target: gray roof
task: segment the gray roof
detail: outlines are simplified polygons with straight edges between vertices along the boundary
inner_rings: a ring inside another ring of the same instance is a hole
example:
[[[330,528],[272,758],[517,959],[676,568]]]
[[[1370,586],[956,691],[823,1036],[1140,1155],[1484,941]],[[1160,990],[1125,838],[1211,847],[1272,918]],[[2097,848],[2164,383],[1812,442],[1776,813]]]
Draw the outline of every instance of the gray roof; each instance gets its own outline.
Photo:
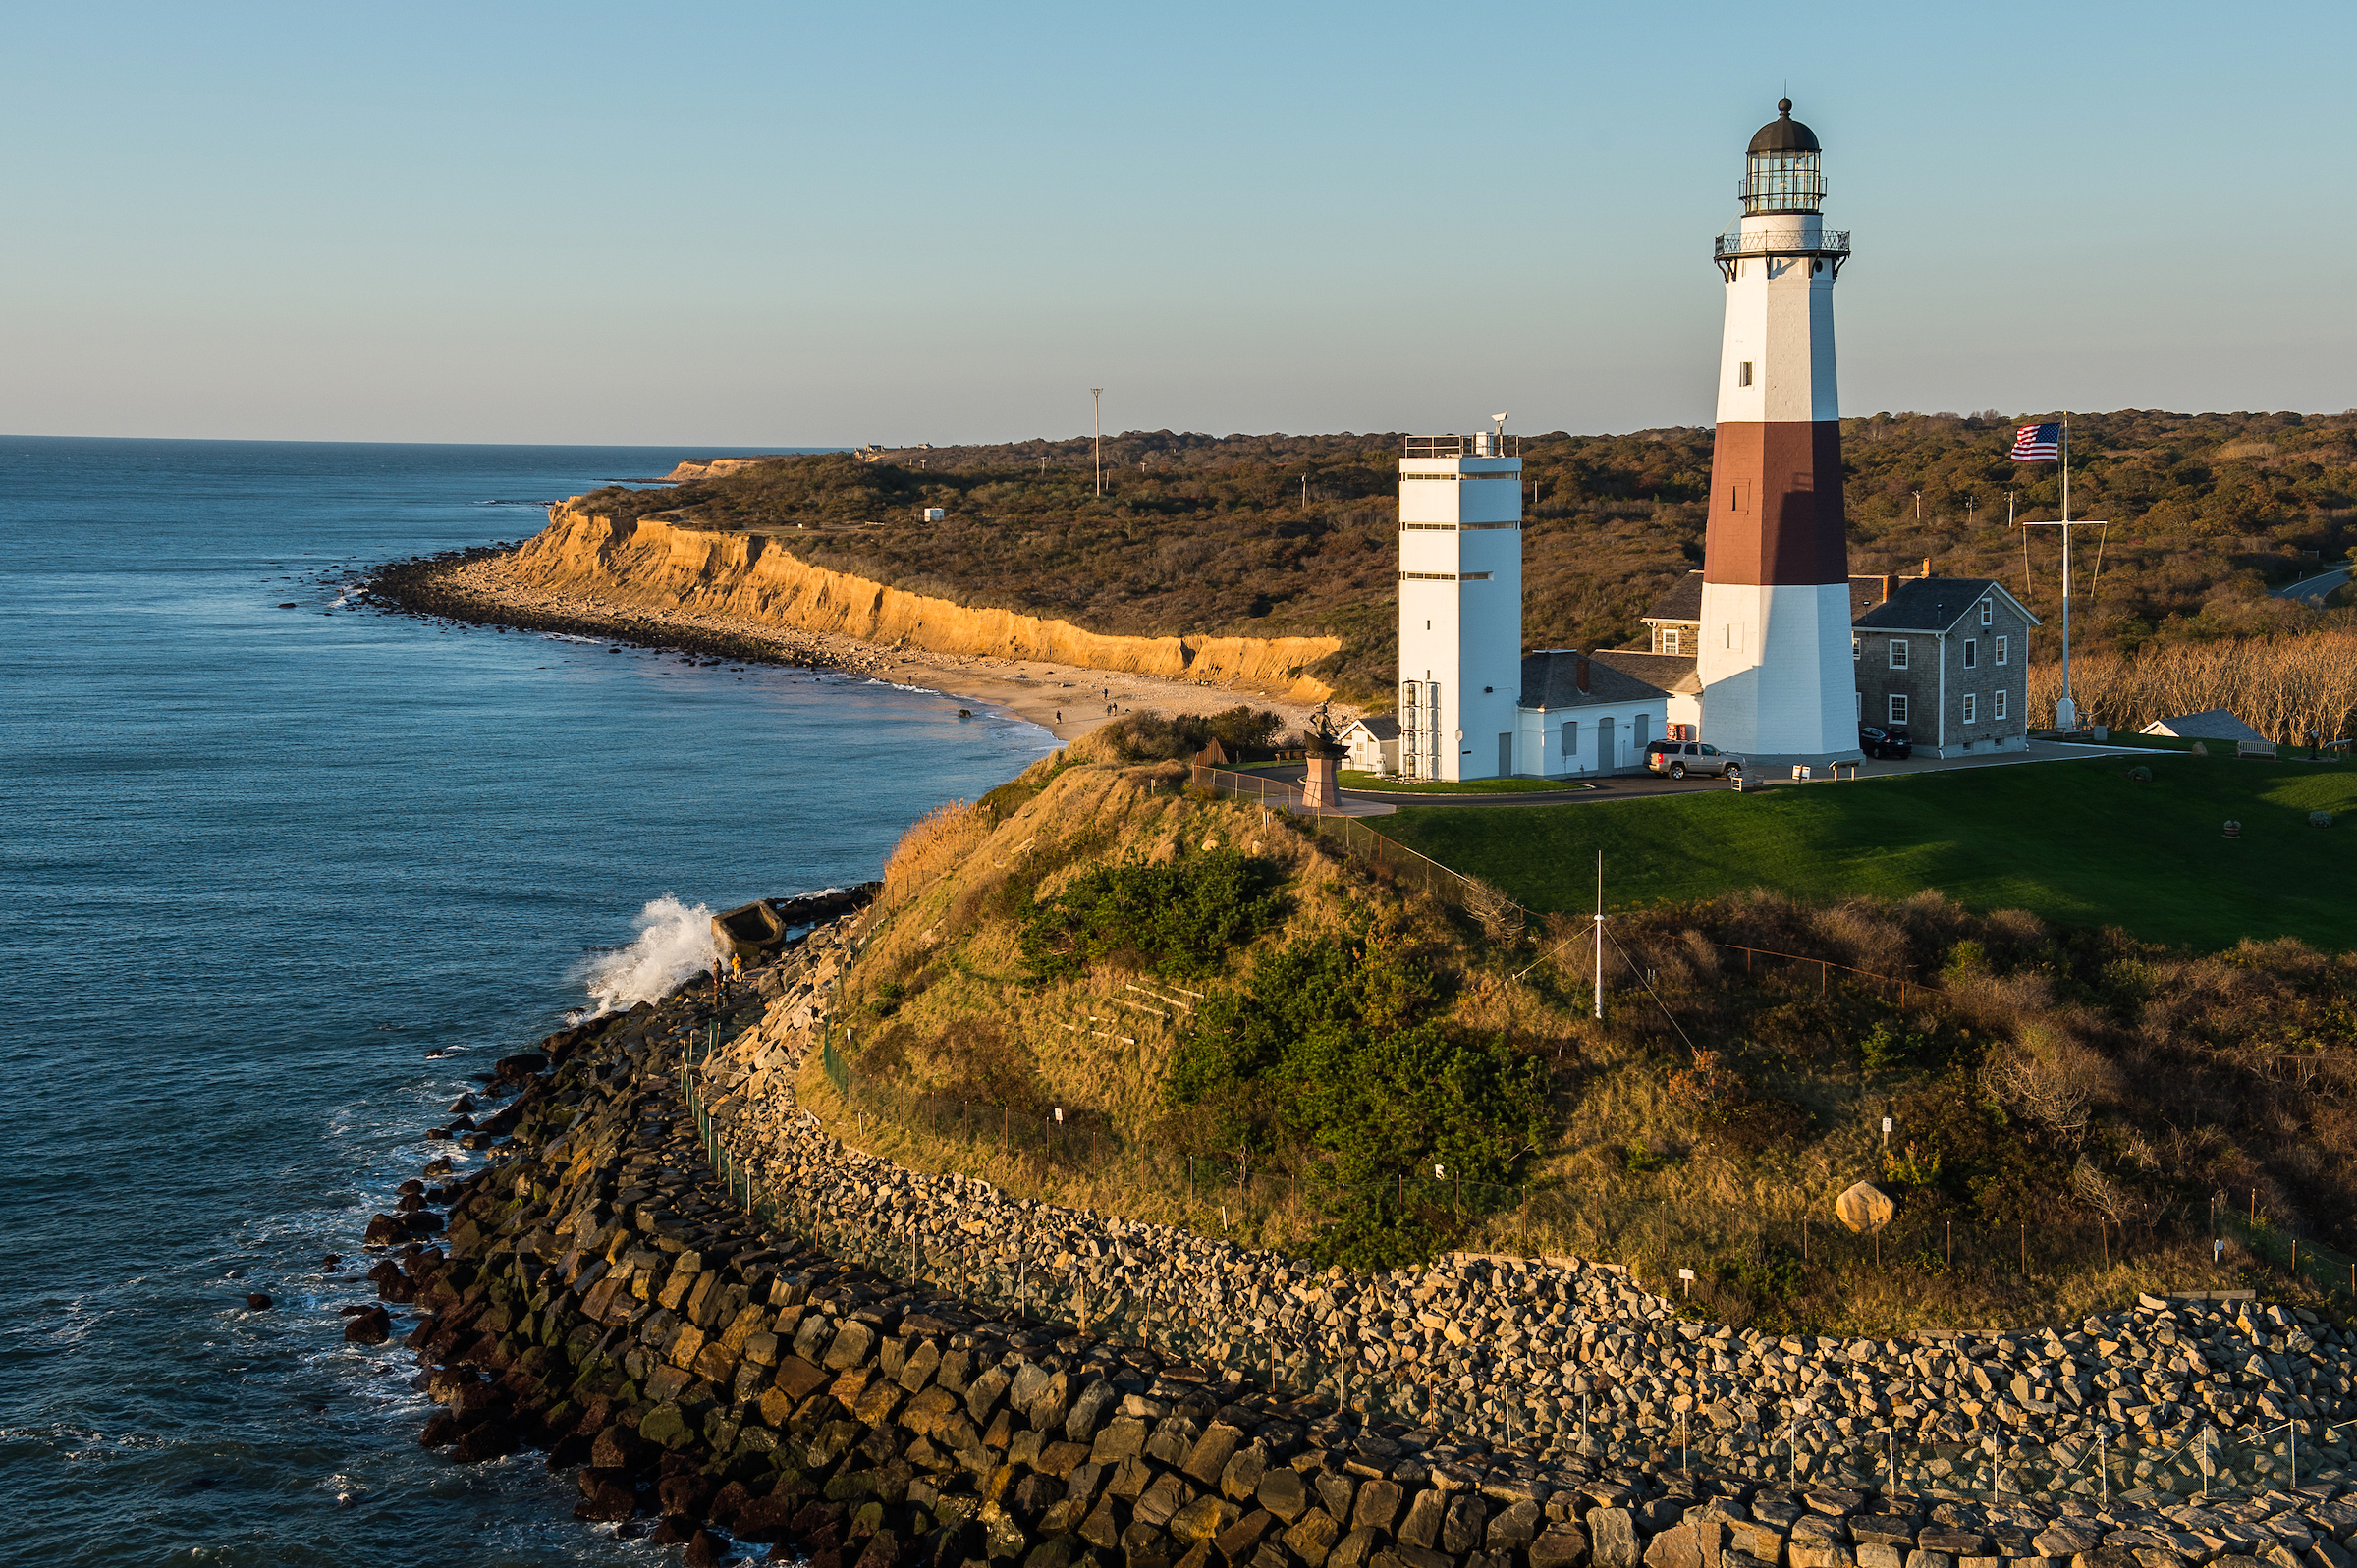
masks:
[[[1981,600],[1994,594],[2004,598],[2033,625],[2043,623],[1994,579],[1963,577],[1914,577],[1895,583],[1889,599],[1855,618],[1854,624],[1864,630],[1946,632],[1976,612]]]
[[[1640,619],[1649,622],[1699,622],[1703,585],[1703,572],[1694,568],[1675,581],[1658,597]]]
[[[2221,708],[2158,720],[2143,728],[2142,733],[2190,738],[2229,740],[2263,740],[2267,738],[2227,710]]]
[[[1346,738],[1352,730],[1363,730],[1373,738],[1380,741],[1398,739],[1400,731],[1398,717],[1391,715],[1364,717],[1356,720],[1342,732]]]
[[[1668,693],[1699,693],[1702,688],[1697,670],[1697,659],[1695,655],[1662,654],[1640,649],[1625,650],[1601,650],[1592,655],[1595,659]]]
[[[1552,710],[1640,701],[1669,695],[1661,687],[1616,667],[1601,656],[1591,658],[1574,650],[1549,650],[1525,655],[1522,661],[1522,681],[1519,706],[1525,709]],[[1588,690],[1581,690],[1578,683],[1581,667],[1587,670]]]

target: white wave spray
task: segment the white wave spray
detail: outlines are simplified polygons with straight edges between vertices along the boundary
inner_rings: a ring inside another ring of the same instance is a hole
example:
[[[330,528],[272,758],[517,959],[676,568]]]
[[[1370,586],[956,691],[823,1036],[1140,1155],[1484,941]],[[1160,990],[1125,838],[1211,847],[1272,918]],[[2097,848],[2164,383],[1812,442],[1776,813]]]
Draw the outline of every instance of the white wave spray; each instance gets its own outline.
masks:
[[[595,1016],[664,998],[681,982],[709,968],[717,956],[708,905],[689,906],[668,893],[646,903],[636,918],[638,937],[628,946],[590,958],[580,967],[579,976],[596,1003]]]

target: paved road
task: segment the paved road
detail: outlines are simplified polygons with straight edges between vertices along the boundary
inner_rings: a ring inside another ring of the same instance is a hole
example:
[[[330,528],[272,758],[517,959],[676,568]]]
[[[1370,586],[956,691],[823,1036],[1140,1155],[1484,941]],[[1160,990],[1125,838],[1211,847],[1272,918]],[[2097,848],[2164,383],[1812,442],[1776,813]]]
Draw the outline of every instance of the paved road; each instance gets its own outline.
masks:
[[[2345,562],[2339,566],[2314,576],[2274,591],[2273,596],[2295,599],[2321,608],[2326,597],[2351,579],[2353,562]]]
[[[1389,807],[1393,808],[1530,806],[1600,803],[1727,789],[1729,784],[1717,779],[1676,781],[1650,775],[1605,777],[1588,789],[1489,795],[1413,795],[1345,789],[1342,791],[1345,807]],[[1861,764],[1856,778],[1865,779],[2007,766],[2109,754],[2150,755],[2148,748],[2032,740],[2025,750],[1981,753],[1943,759],[1925,756],[1903,761],[1868,761]],[[1296,766],[1256,771],[1298,784],[1307,770]],[[1754,778],[1753,787],[1797,787],[1800,783],[1786,778]],[[1809,786],[1851,782],[1821,777],[1807,782]],[[1380,810],[1350,810],[1351,815],[1391,814]]]

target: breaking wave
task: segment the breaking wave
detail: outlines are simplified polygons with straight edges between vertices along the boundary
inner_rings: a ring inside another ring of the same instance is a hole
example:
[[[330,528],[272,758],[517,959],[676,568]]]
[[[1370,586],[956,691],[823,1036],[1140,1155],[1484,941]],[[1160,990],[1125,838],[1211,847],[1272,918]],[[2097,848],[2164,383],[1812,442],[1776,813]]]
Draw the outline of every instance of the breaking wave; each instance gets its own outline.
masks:
[[[717,956],[708,905],[689,906],[668,893],[646,903],[635,920],[639,935],[627,946],[591,957],[583,963],[578,974],[595,1004],[593,1017],[663,998],[683,981],[708,969]]]

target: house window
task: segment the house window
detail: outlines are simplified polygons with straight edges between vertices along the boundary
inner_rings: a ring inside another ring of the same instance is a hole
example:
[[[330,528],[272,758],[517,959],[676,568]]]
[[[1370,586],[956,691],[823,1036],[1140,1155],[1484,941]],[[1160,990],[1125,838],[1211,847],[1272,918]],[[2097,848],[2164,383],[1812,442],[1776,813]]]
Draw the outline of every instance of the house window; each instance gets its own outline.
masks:
[[[1853,662],[1859,661],[1862,657],[1862,639],[1853,636],[1852,643]]]
[[[1965,693],[1962,697],[1962,722],[1968,726],[1977,722],[1977,694]]]
[[[1742,361],[1738,363],[1737,385],[1743,387],[1753,386],[1753,361]]]
[[[1565,758],[1574,758],[1577,754],[1578,725],[1576,721],[1569,721],[1562,724],[1561,734],[1562,755]]]
[[[1908,722],[1908,714],[1909,700],[1907,695],[1902,693],[1892,693],[1888,697],[1889,709],[1889,723],[1895,725],[1902,725]]]
[[[1963,652],[1962,665],[1967,670],[1977,668],[1977,639],[1964,639],[1962,646]]]
[[[1908,645],[1905,639],[1892,639],[1889,645],[1889,666],[1894,670],[1903,670],[1908,668]]]
[[[2001,686],[1993,694],[1993,718],[2001,721],[2007,717],[2007,691]]]
[[[1863,693],[1861,689],[1854,693],[1855,701],[1855,716],[1861,723],[1863,718]]]
[[[1979,604],[1979,623],[1983,626],[1989,626],[1993,624],[1993,598],[1985,597]]]
[[[1680,631],[1672,626],[1660,631],[1661,646],[1659,652],[1669,655],[1678,655],[1681,651],[1681,640]]]
[[[2008,650],[2009,637],[2001,634],[1995,640],[1995,663],[1999,666],[2004,666],[2008,664]]]

